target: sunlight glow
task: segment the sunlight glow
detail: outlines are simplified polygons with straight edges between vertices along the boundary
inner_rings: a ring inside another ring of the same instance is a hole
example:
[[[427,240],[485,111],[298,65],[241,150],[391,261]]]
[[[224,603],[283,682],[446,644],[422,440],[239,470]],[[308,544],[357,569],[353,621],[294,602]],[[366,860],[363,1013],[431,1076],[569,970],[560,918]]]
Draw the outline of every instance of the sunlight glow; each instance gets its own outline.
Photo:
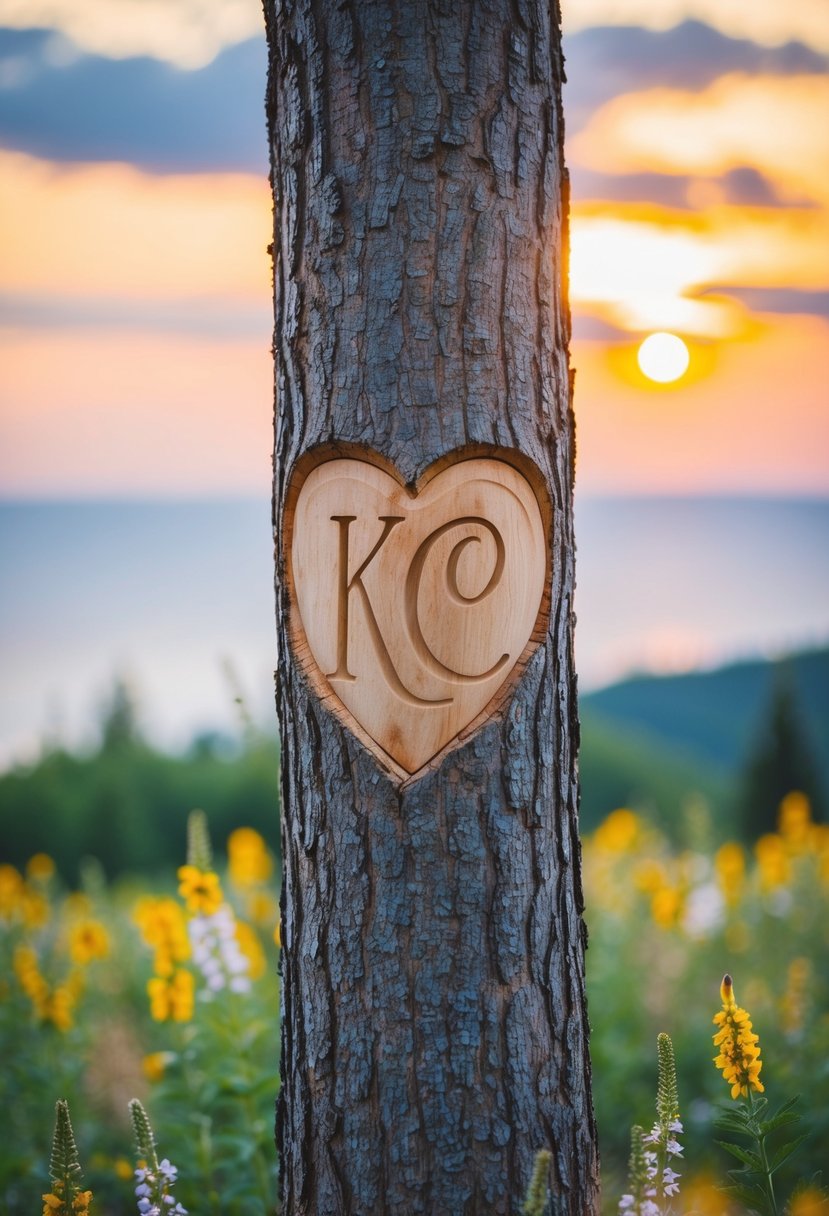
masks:
[[[735,329],[731,308],[719,301],[688,298],[688,291],[716,280],[722,264],[721,256],[694,232],[606,216],[574,217],[571,234],[570,275],[571,298],[574,303],[595,306],[615,324],[631,330],[670,327],[705,336],[724,336]]]
[[[640,369],[648,379],[661,384],[674,382],[683,376],[689,366],[690,356],[686,344],[676,335],[666,332],[655,332],[648,336],[640,345],[637,358]]]
[[[572,220],[570,282],[572,304],[626,331],[669,330],[707,338],[733,338],[745,333],[751,318],[727,295],[729,287],[777,287],[822,292],[829,276],[829,212],[821,208],[789,208],[716,206],[697,214],[644,205],[594,202],[574,205]]]

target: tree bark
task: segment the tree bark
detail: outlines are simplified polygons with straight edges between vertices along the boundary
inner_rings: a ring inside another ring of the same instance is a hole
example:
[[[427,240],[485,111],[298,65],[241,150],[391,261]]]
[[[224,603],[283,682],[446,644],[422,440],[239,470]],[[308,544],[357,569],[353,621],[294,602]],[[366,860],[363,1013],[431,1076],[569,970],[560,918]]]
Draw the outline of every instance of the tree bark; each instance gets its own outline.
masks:
[[[270,57],[268,111],[274,202],[275,369],[277,412],[274,497],[279,655],[278,704],[283,750],[283,943],[282,1084],[277,1124],[284,1215],[447,1216],[516,1211],[539,1148],[551,1148],[552,1213],[584,1216],[596,1210],[597,1168],[587,1043],[577,816],[577,709],[572,647],[574,564],[572,509],[574,437],[569,371],[565,260],[567,209],[561,106],[562,65],[557,6],[541,0],[265,0]],[[292,644],[285,533],[292,471],[305,454],[327,443],[380,452],[412,485],[429,465],[457,450],[528,457],[539,470],[552,506],[549,602],[543,637],[505,703],[465,740],[412,780],[400,783],[323,702],[303,673]]]

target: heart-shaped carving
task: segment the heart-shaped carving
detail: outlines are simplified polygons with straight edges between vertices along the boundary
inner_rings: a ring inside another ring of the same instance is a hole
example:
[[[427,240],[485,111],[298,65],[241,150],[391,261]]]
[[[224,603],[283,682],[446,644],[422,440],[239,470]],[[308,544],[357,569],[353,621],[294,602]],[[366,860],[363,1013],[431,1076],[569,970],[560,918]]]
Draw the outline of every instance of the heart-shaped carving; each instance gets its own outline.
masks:
[[[289,566],[293,635],[298,655],[318,691],[371,749],[404,778],[418,771],[500,700],[498,694],[519,662],[527,658],[537,640],[547,580],[548,548],[544,517],[533,485],[512,463],[492,458],[463,458],[435,473],[427,472],[413,492],[377,462],[334,457],[317,464],[301,481],[292,514]]]

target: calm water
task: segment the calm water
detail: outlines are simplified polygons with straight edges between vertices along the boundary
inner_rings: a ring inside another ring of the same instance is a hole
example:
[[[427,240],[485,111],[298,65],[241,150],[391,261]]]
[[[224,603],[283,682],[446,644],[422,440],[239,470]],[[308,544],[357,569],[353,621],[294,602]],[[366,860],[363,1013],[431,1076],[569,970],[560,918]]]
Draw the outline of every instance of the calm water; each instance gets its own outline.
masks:
[[[138,692],[149,734],[166,745],[183,745],[197,729],[234,727],[237,682],[258,719],[272,721],[272,673],[276,664],[268,503],[236,500],[180,503],[0,504],[0,672],[0,764],[31,753],[45,734],[74,742],[92,738],[98,708],[117,672],[129,677]],[[577,654],[582,688],[596,687],[634,669],[679,670],[748,654],[773,653],[829,639],[829,501],[650,499],[582,499],[578,504]]]

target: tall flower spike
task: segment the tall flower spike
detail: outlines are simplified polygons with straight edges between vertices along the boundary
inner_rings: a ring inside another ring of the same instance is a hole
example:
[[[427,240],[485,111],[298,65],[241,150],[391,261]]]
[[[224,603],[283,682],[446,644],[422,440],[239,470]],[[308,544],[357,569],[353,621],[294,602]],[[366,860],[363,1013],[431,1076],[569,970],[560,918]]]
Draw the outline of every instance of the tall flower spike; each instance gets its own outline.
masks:
[[[188,836],[187,859],[188,865],[203,871],[209,871],[212,867],[212,852],[206,815],[204,811],[196,809],[190,812],[188,819]]]
[[[133,1129],[138,1157],[146,1163],[146,1167],[154,1173],[158,1170],[158,1162],[154,1134],[147,1114],[141,1102],[137,1099],[132,1099],[129,1103],[129,1111]]]
[[[140,1216],[188,1216],[187,1210],[174,1198],[172,1192],[179,1170],[166,1158],[158,1160],[154,1134],[147,1114],[139,1100],[133,1098],[128,1105],[135,1135],[139,1164],[135,1171],[137,1208]]]
[[[60,1099],[56,1104],[56,1114],[50,1159],[50,1178],[53,1190],[42,1197],[44,1204],[44,1216],[56,1216],[60,1213],[72,1212],[79,1216],[87,1216],[89,1206],[93,1192],[81,1190],[81,1168],[70,1117],[68,1103]]]
[[[641,1126],[634,1125],[631,1130],[631,1145],[628,1168],[628,1192],[622,1195],[618,1209],[620,1216],[640,1216],[643,1204],[646,1200],[650,1184],[649,1169],[645,1151],[645,1136]]]
[[[661,1126],[668,1129],[679,1119],[679,1103],[675,1057],[671,1037],[665,1033],[659,1033],[657,1042],[658,1058],[657,1107],[657,1116]]]
[[[642,1207],[642,1216],[648,1216],[671,1210],[670,1201],[679,1191],[679,1179],[681,1175],[672,1169],[672,1162],[683,1154],[683,1148],[677,1137],[684,1130],[680,1120],[675,1060],[672,1042],[668,1034],[660,1033],[657,1040],[657,1058],[658,1070],[656,1107],[657,1119],[651,1131],[643,1140],[646,1147],[645,1158],[650,1186],[648,1197],[651,1207],[646,1202]],[[656,1198],[662,1202],[662,1208],[656,1202]]]
[[[80,1181],[81,1170],[78,1153],[70,1118],[68,1103],[64,1099],[56,1102],[56,1115],[50,1161],[50,1177],[52,1182],[68,1187]]]
[[[747,1011],[737,1005],[731,976],[727,974],[723,978],[720,989],[723,1009],[715,1015],[713,1021],[719,1028],[713,1037],[713,1042],[720,1052],[714,1059],[715,1066],[721,1070],[726,1081],[731,1087],[731,1097],[735,1100],[741,1096],[748,1097],[749,1091],[764,1092],[764,1087],[758,1078],[762,1067],[758,1035],[753,1032],[751,1019]]]

